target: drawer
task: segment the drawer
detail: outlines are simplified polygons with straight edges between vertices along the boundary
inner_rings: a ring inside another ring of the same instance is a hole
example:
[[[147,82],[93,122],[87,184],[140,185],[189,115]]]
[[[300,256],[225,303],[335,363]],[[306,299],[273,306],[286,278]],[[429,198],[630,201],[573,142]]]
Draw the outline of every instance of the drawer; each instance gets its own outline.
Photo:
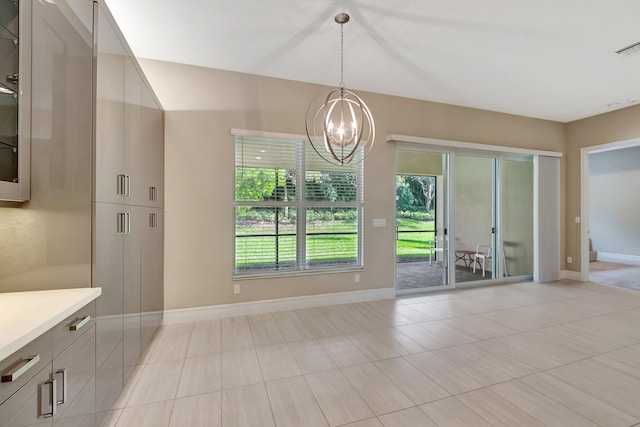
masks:
[[[77,339],[82,336],[84,332],[90,329],[95,324],[96,310],[95,301],[85,306],[68,317],[53,328],[53,357],[55,358],[73,343]]]
[[[39,372],[52,361],[52,350],[53,344],[51,331],[48,331],[0,362],[0,373],[2,376],[2,382],[0,382],[0,403],[5,401]]]

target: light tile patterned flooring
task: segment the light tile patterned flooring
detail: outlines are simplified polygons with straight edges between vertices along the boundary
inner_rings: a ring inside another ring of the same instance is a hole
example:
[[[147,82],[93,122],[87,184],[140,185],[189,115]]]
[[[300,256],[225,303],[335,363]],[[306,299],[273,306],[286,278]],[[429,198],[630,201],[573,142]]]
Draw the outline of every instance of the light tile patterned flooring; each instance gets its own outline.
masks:
[[[563,281],[546,284],[523,283],[462,290],[401,299],[331,306],[164,326],[120,400],[107,423],[113,426],[157,427],[238,426],[350,426],[355,427],[448,426],[631,426],[640,424],[640,292],[588,283]]]

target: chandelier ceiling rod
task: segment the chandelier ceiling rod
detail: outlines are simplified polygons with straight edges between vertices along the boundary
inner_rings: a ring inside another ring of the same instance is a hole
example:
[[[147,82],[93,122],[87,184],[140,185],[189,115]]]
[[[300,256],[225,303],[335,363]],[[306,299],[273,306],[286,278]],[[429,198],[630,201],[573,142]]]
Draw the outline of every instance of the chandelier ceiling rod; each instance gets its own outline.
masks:
[[[340,25],[340,82],[338,87],[323,92],[316,96],[309,106],[306,116],[306,130],[309,141],[313,148],[322,158],[330,163],[341,165],[352,162],[355,158],[357,162],[363,160],[365,155],[371,151],[375,138],[375,128],[372,115],[368,107],[360,97],[344,87],[344,33],[343,25],[351,20],[347,13],[338,13],[333,20]]]

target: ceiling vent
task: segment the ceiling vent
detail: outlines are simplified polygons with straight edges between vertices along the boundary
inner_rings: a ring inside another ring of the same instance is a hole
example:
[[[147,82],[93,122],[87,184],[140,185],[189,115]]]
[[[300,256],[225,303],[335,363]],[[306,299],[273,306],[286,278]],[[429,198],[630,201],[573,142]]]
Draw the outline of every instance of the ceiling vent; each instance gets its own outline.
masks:
[[[638,42],[631,45],[616,51],[617,54],[624,55],[631,55],[635,54],[640,53],[640,42]]]

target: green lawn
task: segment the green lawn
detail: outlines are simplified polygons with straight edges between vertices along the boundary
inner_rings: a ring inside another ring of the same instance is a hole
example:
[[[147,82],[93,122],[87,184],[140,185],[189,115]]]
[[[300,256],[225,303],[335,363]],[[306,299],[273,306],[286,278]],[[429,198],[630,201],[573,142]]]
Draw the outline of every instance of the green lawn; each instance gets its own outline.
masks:
[[[397,228],[396,253],[398,259],[425,259],[429,257],[431,245],[435,234],[433,221],[420,221],[402,218],[398,218],[396,222]]]
[[[295,235],[287,236],[281,234],[295,234],[296,230],[295,224],[280,224],[279,229],[280,236],[277,242],[276,237],[267,235],[275,233],[275,227],[273,223],[247,223],[238,226],[236,230],[237,235],[262,234],[267,236],[251,237],[236,237],[236,266],[240,268],[253,268],[272,265],[276,263],[276,242],[278,245],[278,262],[282,264],[295,263],[296,257],[296,240]],[[315,221],[308,224],[307,229],[307,261],[312,264],[328,264],[354,261],[357,256],[357,238],[356,234],[324,235],[315,233],[357,232],[357,224],[353,219],[344,221]]]
[[[278,262],[285,265],[295,263],[296,257],[296,252],[295,224],[279,224],[280,237],[277,243],[275,236],[268,236],[275,232],[275,225],[270,223],[246,222],[238,225],[236,231],[238,235],[263,235],[256,237],[236,237],[236,267],[241,268],[256,268],[262,266],[273,266],[276,261],[276,242],[278,246]],[[316,221],[309,224],[306,231],[313,234],[307,236],[307,261],[311,264],[328,264],[355,261],[357,255],[357,238],[355,234],[330,235],[325,234],[313,235],[317,233],[348,232],[356,233],[357,225],[354,220],[347,221]],[[434,239],[434,221],[419,221],[407,219],[398,219],[396,223],[398,227],[397,252],[397,257],[401,259],[426,259],[429,255],[430,242]],[[282,234],[293,234],[290,236],[282,236]]]

